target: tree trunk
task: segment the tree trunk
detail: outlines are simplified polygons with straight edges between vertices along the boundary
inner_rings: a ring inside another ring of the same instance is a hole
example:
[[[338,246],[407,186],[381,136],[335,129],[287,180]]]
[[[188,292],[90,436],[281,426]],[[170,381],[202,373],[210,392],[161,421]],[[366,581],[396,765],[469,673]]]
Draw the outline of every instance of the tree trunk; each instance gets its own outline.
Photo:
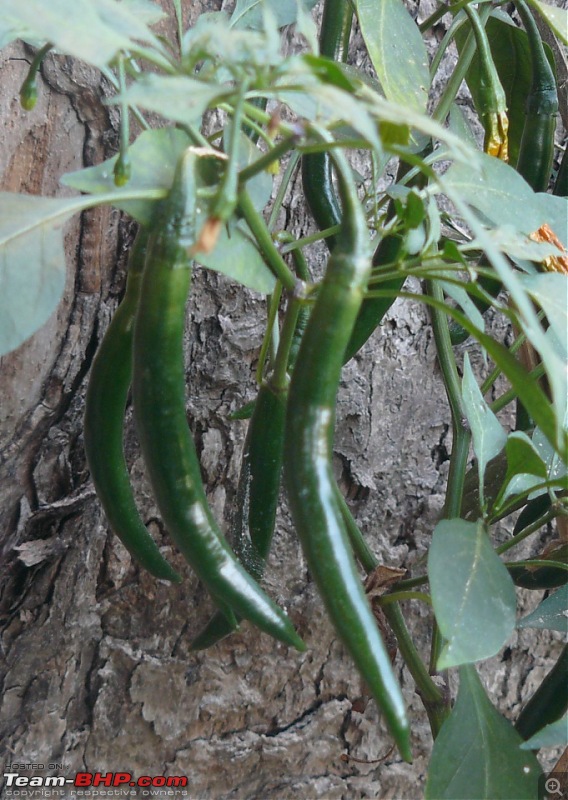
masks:
[[[85,213],[66,228],[68,279],[64,298],[51,321],[16,351],[1,360],[0,493],[2,645],[0,727],[3,764],[45,765],[20,774],[73,775],[78,772],[129,772],[135,775],[188,776],[187,797],[214,800],[222,798],[419,798],[431,744],[426,718],[409,674],[396,662],[413,721],[414,766],[401,763],[374,703],[332,631],[307,571],[286,509],[280,515],[265,585],[272,596],[285,606],[309,648],[302,655],[247,626],[206,653],[191,653],[188,645],[213,610],[201,586],[173,548],[170,555],[185,579],[180,586],[167,585],[139,570],[121,544],[109,532],[86,467],[82,435],[83,404],[90,363],[124,288],[126,256],[135,227],[118,212],[105,208]],[[442,504],[450,447],[449,418],[427,315],[419,305],[397,302],[381,331],[345,369],[338,412],[336,466],[340,482],[373,550],[386,565],[419,569]],[[254,368],[263,332],[264,300],[211,273],[198,272],[188,310],[188,412],[214,513],[227,529],[235,503],[235,489],[246,423],[231,421],[228,415],[254,395]],[[3,190],[55,196],[67,193],[57,182],[62,173],[99,163],[116,151],[116,120],[100,100],[105,91],[97,72],[74,60],[52,55],[45,62],[38,106],[30,113],[21,112],[17,94],[30,56],[20,44],[3,51],[0,144]],[[514,710],[535,688],[550,641],[541,636],[537,645],[510,669],[508,649],[488,663],[489,687],[502,708]],[[167,544],[144,474],[129,410],[125,446],[141,511],[160,544]],[[310,225],[296,185],[287,201],[287,215],[295,232],[306,234]],[[418,644],[426,656],[429,615],[414,602],[407,607]],[[341,760],[346,753],[364,760],[386,759],[373,765]],[[536,665],[521,693],[518,679]],[[193,2],[192,16],[204,10]]]

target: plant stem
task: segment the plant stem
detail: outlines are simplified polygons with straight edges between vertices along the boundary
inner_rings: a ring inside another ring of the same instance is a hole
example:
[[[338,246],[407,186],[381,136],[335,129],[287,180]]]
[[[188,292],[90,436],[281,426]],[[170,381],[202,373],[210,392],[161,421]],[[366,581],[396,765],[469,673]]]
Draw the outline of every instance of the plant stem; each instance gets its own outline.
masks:
[[[398,602],[388,602],[382,609],[396,638],[400,653],[410,673],[416,684],[417,690],[427,713],[433,737],[437,736],[442,723],[447,716],[450,710],[441,691],[432,679],[414,644],[409,632]],[[354,552],[368,575],[375,570],[379,563],[369,548],[362,535],[340,490],[336,486],[336,497],[341,507],[342,513]]]
[[[294,148],[296,141],[296,136],[290,136],[283,139],[251,164],[239,172],[239,182],[244,183],[259,173],[264,171],[284,155]]]
[[[293,341],[298,317],[301,305],[300,300],[292,296],[289,301],[281,331],[279,345],[274,364],[274,368],[270,381],[271,386],[275,389],[281,391],[285,391],[289,385],[288,366],[290,349]]]
[[[454,101],[456,96],[468,70],[476,50],[476,45],[475,38],[471,32],[467,39],[456,66],[446,85],[444,90],[432,115],[433,119],[439,122],[444,122]],[[479,20],[483,26],[486,22],[491,10],[491,5],[489,4],[479,12]]]
[[[264,258],[267,265],[286,290],[293,291],[297,283],[297,279],[284,260],[274,242],[263,218],[255,207],[248,192],[245,188],[241,188],[238,197],[238,206],[240,211],[251,231]]]
[[[273,293],[268,298],[268,314],[267,325],[259,356],[259,360],[256,371],[256,380],[258,385],[262,384],[265,363],[275,339],[273,333],[278,312],[282,289],[281,283],[277,282]]]
[[[450,408],[452,421],[453,441],[445,504],[443,514],[444,519],[456,518],[460,516],[471,434],[463,407],[460,383],[449,331],[447,316],[440,308],[433,307],[431,311],[432,324],[439,362]],[[441,649],[442,641],[437,624],[434,622],[431,648],[430,671],[434,672]],[[427,294],[439,301],[443,301],[443,291],[438,283],[430,281],[426,283]]]
[[[518,544],[533,533],[539,530],[544,525],[556,518],[559,514],[559,509],[556,507],[551,507],[547,513],[542,516],[529,526],[515,535],[509,540],[496,548],[496,553],[500,555]]]
[[[282,177],[280,185],[277,192],[267,225],[269,231],[272,232],[274,228],[283,203],[286,191],[299,161],[300,154],[297,150],[291,153],[286,169]]]

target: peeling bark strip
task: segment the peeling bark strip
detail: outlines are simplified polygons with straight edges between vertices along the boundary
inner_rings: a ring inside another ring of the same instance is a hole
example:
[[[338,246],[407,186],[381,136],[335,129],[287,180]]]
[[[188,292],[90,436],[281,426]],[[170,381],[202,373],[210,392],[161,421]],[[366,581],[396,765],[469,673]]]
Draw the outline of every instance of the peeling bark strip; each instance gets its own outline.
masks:
[[[335,639],[306,571],[286,511],[280,515],[266,582],[271,595],[284,604],[310,648],[298,655],[247,627],[206,654],[189,653],[189,643],[212,611],[204,593],[176,553],[174,561],[185,577],[182,586],[169,586],[139,572],[120,543],[109,534],[86,469],[81,430],[86,377],[93,354],[123,291],[125,255],[133,228],[115,212],[103,209],[74,220],[67,229],[67,289],[61,307],[41,332],[0,362],[0,629],[1,633],[0,764],[46,765],[25,775],[127,772],[134,775],[188,776],[191,800],[335,800],[374,797],[419,798],[430,744],[427,720],[407,673],[401,676],[415,729],[415,764],[402,766],[394,756],[380,765],[341,760],[345,753],[367,761],[382,757],[391,745],[385,728],[345,653]],[[447,470],[448,420],[425,312],[416,306],[398,304],[382,330],[344,371],[336,442],[337,460],[356,515],[381,562],[412,569],[422,559],[443,500],[442,491]],[[265,311],[262,300],[213,275],[197,274],[188,315],[187,347],[191,352],[191,413],[212,504],[217,517],[228,521],[233,509],[245,425],[229,421],[229,414],[251,397]],[[46,62],[38,105],[29,115],[19,111],[17,94],[27,66],[22,46],[3,52],[0,104],[0,162],[3,189],[53,195],[64,193],[57,183],[61,173],[99,162],[117,150],[97,73],[76,62],[55,56]],[[528,652],[522,662],[498,664],[488,687],[502,706],[516,711],[542,678],[551,639],[516,633]],[[126,451],[143,517],[148,522],[156,519],[131,421],[127,419]],[[285,208],[286,224],[300,235],[309,232],[309,222],[292,189]],[[427,620],[414,616],[416,642],[426,650]],[[187,3],[193,16],[220,4]]]

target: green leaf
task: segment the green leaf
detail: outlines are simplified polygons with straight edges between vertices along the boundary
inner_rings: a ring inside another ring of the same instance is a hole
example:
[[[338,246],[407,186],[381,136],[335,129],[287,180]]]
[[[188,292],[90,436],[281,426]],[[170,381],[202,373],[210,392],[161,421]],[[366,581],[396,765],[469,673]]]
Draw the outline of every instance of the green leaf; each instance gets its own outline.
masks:
[[[328,124],[342,120],[347,121],[361,136],[371,144],[378,153],[382,153],[382,146],[375,122],[364,105],[357,100],[352,93],[320,80],[312,67],[315,57],[310,56],[293,61],[284,81],[286,89],[275,89],[274,94],[277,99],[287,104],[299,116],[311,120],[317,120],[319,124]],[[317,64],[321,65],[321,59],[316,59]],[[292,89],[293,84],[297,84],[297,89]]]
[[[131,177],[126,187],[116,187],[114,181],[114,166],[118,157],[117,155],[99,165],[64,175],[61,181],[64,185],[92,195],[104,194],[113,196],[113,205],[129,214],[142,224],[150,224],[156,199],[162,197],[172,184],[177,163],[182,153],[190,144],[189,138],[183,131],[173,128],[144,131],[128,149],[131,163]],[[251,179],[247,185],[256,208],[263,209],[270,199],[272,187],[272,177],[264,172]],[[261,155],[258,149],[243,133],[239,153],[239,163],[241,167],[248,165]],[[140,195],[148,194],[148,199],[132,199],[133,193]],[[219,177],[215,174],[212,183]]]
[[[116,196],[113,205],[129,214],[142,224],[150,224],[156,200],[135,200],[129,199],[133,191],[140,191],[160,189],[168,191],[172,184],[176,166],[181,155],[191,142],[183,131],[172,128],[144,131],[129,148],[129,155],[131,163],[131,177],[126,187],[116,187],[114,181],[114,166],[118,157],[117,155],[99,165],[64,175],[60,183],[86,193],[94,195],[105,193]]]
[[[550,228],[553,230],[565,249],[568,248],[568,228],[566,221],[568,214],[568,198],[557,196],[546,193],[539,193],[536,195],[541,212]]]
[[[535,628],[559,631],[565,634],[568,634],[568,585],[559,589],[554,593],[549,596],[530,614],[517,621],[517,628]]]
[[[483,488],[486,464],[501,452],[507,440],[507,435],[497,418],[487,404],[480,390],[472,370],[469,359],[469,355],[466,351],[464,359],[464,372],[462,386],[462,397],[465,410],[472,434],[474,452],[477,457],[481,497],[483,497]]]
[[[454,163],[444,176],[444,185],[456,190],[466,202],[496,225],[509,225],[527,235],[537,230],[547,219],[546,211],[541,207],[540,198],[514,169],[497,158],[479,153],[478,169],[464,163]]]
[[[0,193],[0,355],[14,349],[44,324],[55,309],[63,291],[65,276],[65,261],[63,251],[62,226],[73,214],[94,206],[115,203],[115,194],[56,199],[12,193]],[[128,189],[123,191],[123,197],[133,199],[161,199],[166,193],[162,190],[144,190]]]
[[[540,428],[536,427],[532,439],[534,446],[546,465],[547,477],[549,481],[564,481],[564,488],[568,489],[568,483],[566,483],[566,478],[568,474],[568,470],[567,466],[560,457]]]
[[[450,109],[448,124],[451,131],[457,136],[464,139],[466,141],[473,147],[477,147],[476,140],[470,125],[462,109],[458,104],[454,102]]]
[[[568,746],[568,715],[566,714],[558,720],[544,727],[529,739],[520,745],[522,750],[536,750],[541,748],[564,747]]]
[[[541,484],[547,480],[548,474],[547,468],[537,448],[525,433],[520,431],[515,431],[509,435],[506,445],[507,465],[507,472],[503,481],[502,487],[494,504],[493,513],[497,513],[511,495],[524,493],[534,486]]]
[[[153,25],[165,18],[167,15],[158,5],[151,0],[120,0],[121,4],[128,8],[129,12],[147,25]]]
[[[63,293],[65,282],[65,260],[62,225],[73,213],[69,199],[58,200],[18,194],[0,193],[0,356],[16,348],[46,322],[56,308]]]
[[[279,28],[292,24],[297,20],[299,0],[238,0],[231,18],[231,26],[241,29],[262,29],[264,25],[264,12],[268,9],[273,15]],[[302,0],[302,6],[309,11],[316,5],[317,0]]]
[[[449,718],[445,721],[435,742],[430,763],[424,800],[535,800],[538,796],[538,785],[541,769],[534,754],[520,750],[522,740],[509,721],[500,715],[490,702],[473,666],[460,667],[460,686],[455,706]]]
[[[521,280],[527,291],[533,299],[542,309],[545,313],[549,322],[559,341],[566,341],[566,333],[568,329],[568,275],[550,272],[522,276]]]
[[[529,0],[530,4],[538,11],[545,20],[556,35],[564,44],[568,46],[568,10],[557,6],[553,6],[539,0]]]
[[[473,662],[495,655],[514,631],[516,600],[514,585],[504,565],[493,549],[482,522],[473,523],[458,519],[440,521],[435,529],[428,558],[428,572],[435,615],[441,632],[446,641],[437,664],[439,670],[465,663]]]
[[[426,111],[430,81],[427,51],[419,29],[401,0],[356,0],[356,11],[364,40],[379,81],[387,99],[418,111]]]
[[[440,282],[445,293],[455,301],[461,308],[471,322],[480,330],[484,331],[484,318],[464,287],[443,281]]]
[[[230,96],[232,91],[229,87],[217,84],[211,84],[185,76],[167,76],[148,74],[129,86],[125,91],[108,101],[110,105],[125,103],[153,111],[170,120],[188,125],[200,122],[202,116],[209,106]]]
[[[25,37],[44,42],[50,41],[60,52],[74,56],[99,68],[105,67],[120,50],[139,51],[139,47],[135,42],[145,42],[153,45],[159,51],[163,50],[160,42],[144,22],[144,14],[138,17],[135,6],[110,0],[58,0],[50,0],[49,4],[42,0],[3,0],[2,16],[12,21],[12,28],[19,28]]]
[[[554,401],[554,409],[549,408],[547,400],[541,395],[541,401],[537,404],[529,381],[521,378],[515,359],[511,361],[503,348],[484,334],[472,332],[489,353],[499,352],[500,365],[509,378],[524,406],[544,432],[563,459],[567,459],[568,449],[568,439],[565,423],[566,397],[566,363],[540,324],[533,304],[516,272],[498,250],[494,247],[483,226],[468,206],[479,207],[480,202],[472,192],[465,202],[460,191],[456,191],[456,187],[446,184],[445,176],[438,179],[445,193],[470,227],[514,303],[517,322],[531,343],[539,353],[546,370]],[[501,164],[507,171],[503,178],[519,175],[495,158],[485,157],[483,163],[487,165],[487,160]],[[518,207],[517,211],[524,219],[529,217],[535,205],[528,203],[528,208]],[[478,195],[491,194],[485,185],[480,185]],[[541,413],[546,407],[548,419],[544,419]],[[532,195],[540,201],[545,195]],[[496,174],[491,166],[487,172]],[[469,330],[467,321],[461,325]],[[552,420],[548,414],[553,410]],[[491,201],[495,202],[496,191]],[[524,183],[521,178],[520,190]],[[531,188],[525,185],[531,193]]]
[[[212,252],[205,254],[199,253],[196,258],[197,262],[206,267],[224,274],[236,281],[253,290],[265,295],[272,293],[275,286],[275,278],[265,263],[246,224],[242,221],[237,224],[231,223],[228,227],[224,227]]]

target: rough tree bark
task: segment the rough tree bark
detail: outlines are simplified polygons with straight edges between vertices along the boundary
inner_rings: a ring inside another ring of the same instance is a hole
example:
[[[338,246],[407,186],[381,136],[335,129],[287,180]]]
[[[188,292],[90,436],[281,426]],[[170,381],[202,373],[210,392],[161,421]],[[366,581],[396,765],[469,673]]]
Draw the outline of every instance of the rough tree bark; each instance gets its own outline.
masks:
[[[191,798],[263,798],[419,798],[431,745],[426,720],[409,675],[397,665],[414,721],[415,764],[405,766],[394,753],[381,764],[345,763],[340,757],[346,752],[365,760],[387,754],[391,742],[375,707],[325,618],[285,510],[281,515],[266,582],[271,595],[285,605],[309,647],[305,654],[294,653],[248,627],[206,653],[189,653],[190,638],[208,618],[211,606],[200,586],[176,554],[174,559],[185,580],[180,587],[166,585],[141,572],[108,530],[86,469],[81,426],[86,379],[92,357],[124,288],[125,257],[134,226],[115,211],[102,208],[72,221],[66,231],[68,275],[65,297],[53,318],[30,340],[0,361],[0,545],[2,549],[1,625],[2,637],[0,732],[2,763],[45,764],[44,773],[74,775],[76,771],[129,771],[137,775],[188,775]],[[387,565],[413,567],[423,557],[441,505],[448,463],[449,420],[426,313],[416,305],[397,303],[381,331],[345,370],[339,409],[335,465],[342,485],[375,552]],[[253,395],[253,369],[262,335],[263,301],[220,278],[198,273],[188,312],[188,412],[201,456],[210,499],[218,518],[228,522],[232,509],[245,423],[229,422],[229,413]],[[26,70],[26,49],[15,45],[1,55],[0,161],[3,190],[63,195],[57,179],[63,172],[99,162],[116,151],[116,122],[100,101],[104,91],[99,74],[74,60],[51,56],[46,62],[38,106],[28,115],[20,110],[17,94]],[[514,712],[542,677],[544,660],[555,643],[543,635],[525,656],[512,662],[507,648],[484,670],[499,707]],[[161,542],[162,536],[129,419],[126,447],[142,512]],[[309,224],[296,189],[288,199],[286,214],[297,233],[307,232]],[[420,646],[427,649],[427,613],[412,603],[413,626]],[[192,3],[192,16],[216,3]]]

